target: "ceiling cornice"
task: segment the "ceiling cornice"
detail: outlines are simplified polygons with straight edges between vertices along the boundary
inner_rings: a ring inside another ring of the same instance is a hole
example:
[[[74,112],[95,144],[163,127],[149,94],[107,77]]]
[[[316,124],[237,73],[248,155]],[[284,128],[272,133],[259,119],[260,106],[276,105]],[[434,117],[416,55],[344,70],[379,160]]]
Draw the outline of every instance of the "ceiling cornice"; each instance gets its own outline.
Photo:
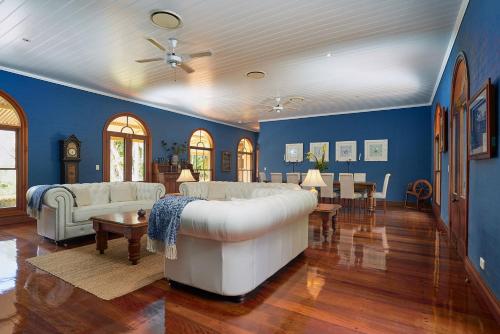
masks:
[[[453,47],[460,28],[463,19],[470,0],[463,0],[456,19],[455,23],[447,49],[445,53],[437,79],[430,99],[429,104],[432,104],[436,93],[440,83],[445,69],[449,59]]]
[[[266,122],[280,121],[287,120],[319,117],[330,116],[343,115],[348,114],[363,113],[381,111],[393,110],[398,109],[404,109],[420,107],[430,106],[430,103],[425,103],[423,104],[406,105],[391,107],[386,107],[374,109],[366,109],[350,111],[346,111],[326,113],[316,114],[312,115],[308,115],[294,116],[276,119],[259,120],[259,123]]]
[[[253,129],[240,126],[210,118],[192,114],[151,103],[136,99],[89,88],[84,86],[74,84],[40,75],[0,65],[0,70],[12,73],[55,84],[83,91],[100,95],[117,99],[142,105],[162,110],[179,114],[186,116],[216,123],[253,132],[259,132]]]

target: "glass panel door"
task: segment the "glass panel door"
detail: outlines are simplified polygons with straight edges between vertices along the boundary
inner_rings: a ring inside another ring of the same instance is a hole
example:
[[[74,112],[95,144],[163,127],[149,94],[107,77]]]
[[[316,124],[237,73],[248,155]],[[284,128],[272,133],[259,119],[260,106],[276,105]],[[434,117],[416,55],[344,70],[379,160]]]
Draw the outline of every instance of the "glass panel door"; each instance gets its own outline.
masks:
[[[125,137],[111,136],[110,139],[110,182],[124,181],[125,179],[124,173],[125,169]]]
[[[132,139],[132,181],[145,181],[145,145],[144,140],[140,139]]]
[[[211,180],[211,151],[209,150],[195,149],[191,149],[190,160],[194,170],[200,173],[199,177],[199,181],[205,182]]]
[[[0,208],[15,208],[17,205],[17,166],[16,161],[17,155],[16,148],[17,130],[8,130],[0,129]]]

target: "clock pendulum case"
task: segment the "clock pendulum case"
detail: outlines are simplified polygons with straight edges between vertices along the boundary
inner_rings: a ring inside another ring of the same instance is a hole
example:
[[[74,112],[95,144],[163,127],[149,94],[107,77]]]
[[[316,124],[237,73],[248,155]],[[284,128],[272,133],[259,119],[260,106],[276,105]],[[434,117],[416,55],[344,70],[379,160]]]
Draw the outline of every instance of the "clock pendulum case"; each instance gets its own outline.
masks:
[[[61,141],[61,160],[62,164],[61,169],[61,183],[71,184],[79,182],[79,163],[81,159],[80,151],[81,143],[75,135],[72,135],[65,139]]]

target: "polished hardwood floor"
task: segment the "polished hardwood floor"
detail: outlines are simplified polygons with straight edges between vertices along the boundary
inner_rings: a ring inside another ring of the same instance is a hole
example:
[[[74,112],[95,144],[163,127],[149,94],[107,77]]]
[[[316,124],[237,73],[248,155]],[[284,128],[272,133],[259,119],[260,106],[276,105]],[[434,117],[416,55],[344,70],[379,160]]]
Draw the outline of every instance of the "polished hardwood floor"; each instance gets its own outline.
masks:
[[[491,315],[479,302],[471,286],[466,281],[462,262],[450,247],[446,235],[436,230],[433,217],[428,213],[399,209],[390,209],[384,214],[381,210],[371,217],[357,212],[339,214],[336,234],[331,231],[326,239],[322,235],[320,219],[312,217],[310,222],[309,247],[306,251],[266,282],[244,302],[239,304],[180,289],[171,288],[166,280],[160,280],[133,293],[110,301],[105,301],[50,275],[36,269],[25,262],[26,258],[66,249],[39,237],[34,226],[30,224],[0,226],[0,333],[243,333],[500,333],[500,328]],[[93,242],[93,238],[84,238],[71,243],[67,247],[75,247]]]

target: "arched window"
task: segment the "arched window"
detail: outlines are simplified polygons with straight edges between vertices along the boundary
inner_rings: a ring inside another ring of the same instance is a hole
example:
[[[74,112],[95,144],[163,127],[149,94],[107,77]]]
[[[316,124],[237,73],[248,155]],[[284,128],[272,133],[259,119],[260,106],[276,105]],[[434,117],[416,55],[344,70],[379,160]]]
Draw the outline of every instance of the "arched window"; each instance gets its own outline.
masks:
[[[18,104],[8,95],[0,90],[0,217],[25,216],[26,205],[25,194],[27,190],[27,157],[28,147],[27,122],[24,113]]]
[[[238,182],[252,182],[253,170],[253,146],[250,140],[246,138],[240,139],[237,149],[237,162]]]
[[[103,164],[104,180],[113,182],[122,181],[149,181],[151,178],[150,168],[151,160],[151,141],[150,132],[144,122],[136,116],[132,114],[124,113],[125,114],[114,115],[105,125],[103,137],[103,153],[104,151]]]
[[[214,143],[212,137],[209,132],[203,129],[198,129],[193,132],[190,138],[189,143],[189,160],[193,167],[194,171],[200,173],[199,178],[200,181],[209,181],[213,180],[213,161]]]

